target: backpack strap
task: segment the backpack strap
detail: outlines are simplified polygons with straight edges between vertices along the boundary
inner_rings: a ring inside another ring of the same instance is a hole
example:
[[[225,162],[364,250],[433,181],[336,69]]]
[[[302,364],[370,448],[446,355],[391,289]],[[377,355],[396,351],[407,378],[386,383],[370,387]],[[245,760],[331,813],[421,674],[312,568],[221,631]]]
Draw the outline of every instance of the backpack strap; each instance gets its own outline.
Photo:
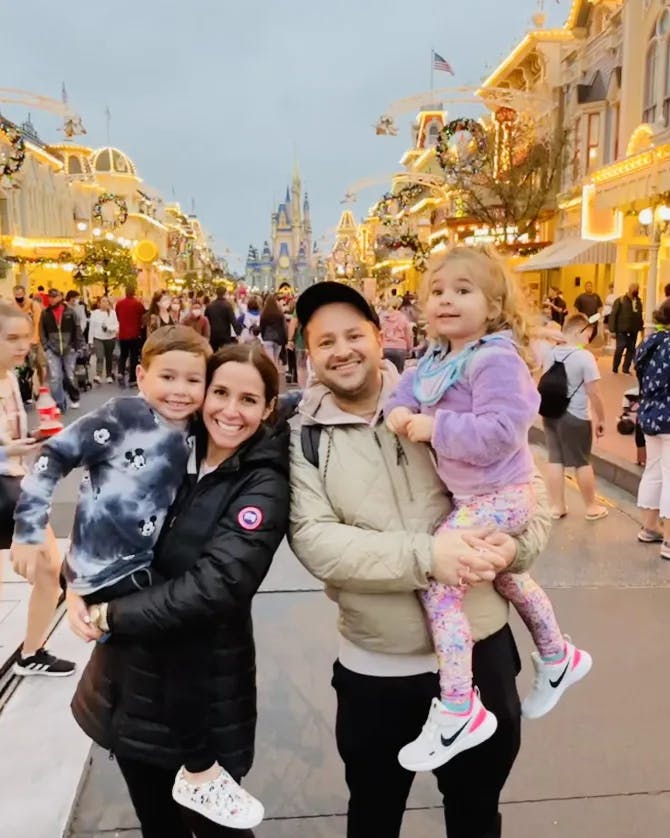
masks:
[[[321,425],[316,424],[312,425],[302,425],[301,430],[301,444],[303,455],[308,462],[314,467],[318,469],[319,465],[319,445],[322,429]]]

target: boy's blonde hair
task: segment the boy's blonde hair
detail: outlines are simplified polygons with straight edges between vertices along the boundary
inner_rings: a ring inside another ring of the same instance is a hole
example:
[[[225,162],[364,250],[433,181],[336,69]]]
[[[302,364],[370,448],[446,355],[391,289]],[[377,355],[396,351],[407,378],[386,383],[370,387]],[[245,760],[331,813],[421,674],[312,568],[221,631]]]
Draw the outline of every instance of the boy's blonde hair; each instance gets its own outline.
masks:
[[[524,360],[531,365],[533,361],[530,346],[531,331],[534,325],[527,301],[517,284],[500,257],[492,249],[485,246],[468,246],[458,245],[451,248],[447,253],[432,257],[420,288],[420,302],[424,309],[429,296],[433,277],[447,265],[457,262],[463,266],[465,276],[481,289],[487,300],[491,313],[486,325],[487,334],[506,330],[510,330]]]
[[[143,346],[141,357],[141,366],[146,370],[150,367],[152,360],[159,356],[172,351],[182,351],[201,356],[206,363],[212,354],[212,350],[207,340],[200,335],[191,326],[177,325],[169,325],[158,329],[149,336]]]

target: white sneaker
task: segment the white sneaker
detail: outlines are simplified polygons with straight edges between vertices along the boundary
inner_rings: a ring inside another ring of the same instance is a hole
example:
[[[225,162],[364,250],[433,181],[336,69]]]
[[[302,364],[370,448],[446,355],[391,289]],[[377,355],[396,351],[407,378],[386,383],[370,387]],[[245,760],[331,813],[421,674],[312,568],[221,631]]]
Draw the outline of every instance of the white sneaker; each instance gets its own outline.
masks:
[[[109,383],[114,383],[114,378],[110,376],[109,375],[106,379],[106,383],[111,384]]]
[[[431,771],[443,765],[459,753],[476,746],[490,738],[497,728],[497,718],[482,705],[477,689],[472,693],[472,705],[470,713],[466,716],[448,712],[437,698],[433,699],[427,720],[417,739],[402,748],[398,755],[401,766],[410,771]]]
[[[588,652],[576,648],[566,635],[566,644],[567,656],[563,661],[556,663],[545,663],[537,652],[532,653],[532,659],[535,670],[535,677],[532,689],[528,696],[522,701],[522,715],[528,719],[536,719],[542,717],[554,708],[567,688],[577,683],[587,675],[592,666],[592,657]]]
[[[180,805],[196,812],[219,825],[235,829],[252,829],[260,824],[264,816],[264,806],[247,792],[221,767],[219,776],[214,780],[198,785],[187,782],[183,766],[177,774],[172,793],[173,799]]]
[[[70,406],[73,409],[79,409],[80,407],[80,402],[78,401],[71,401]]]

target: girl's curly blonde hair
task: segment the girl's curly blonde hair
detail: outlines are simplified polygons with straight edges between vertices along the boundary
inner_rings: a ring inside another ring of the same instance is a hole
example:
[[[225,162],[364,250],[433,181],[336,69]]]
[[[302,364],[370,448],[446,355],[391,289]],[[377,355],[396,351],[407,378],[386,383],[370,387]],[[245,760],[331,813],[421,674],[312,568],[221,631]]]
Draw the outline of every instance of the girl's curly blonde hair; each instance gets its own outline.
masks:
[[[420,289],[420,303],[424,309],[429,296],[433,277],[447,265],[458,262],[464,273],[470,281],[482,290],[489,305],[489,317],[486,324],[486,332],[489,334],[505,330],[510,330],[522,356],[529,366],[534,366],[534,361],[530,347],[531,333],[536,326],[535,317],[530,310],[528,302],[502,260],[494,250],[485,246],[470,246],[456,245],[445,253],[431,258]]]

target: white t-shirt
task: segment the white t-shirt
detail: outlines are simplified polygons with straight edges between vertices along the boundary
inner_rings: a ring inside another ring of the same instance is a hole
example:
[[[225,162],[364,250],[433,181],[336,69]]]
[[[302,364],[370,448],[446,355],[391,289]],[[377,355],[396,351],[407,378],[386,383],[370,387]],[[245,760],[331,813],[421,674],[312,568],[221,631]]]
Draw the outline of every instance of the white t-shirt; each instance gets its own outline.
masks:
[[[607,316],[611,313],[614,303],[617,298],[617,294],[611,293],[606,298],[605,303],[603,309],[603,317]]]
[[[556,346],[547,351],[543,360],[543,372],[547,371],[556,360],[564,362],[567,377],[568,393],[571,398],[567,412],[579,419],[587,420],[591,419],[590,405],[585,385],[600,380],[601,376],[594,356],[590,351],[572,346]]]

